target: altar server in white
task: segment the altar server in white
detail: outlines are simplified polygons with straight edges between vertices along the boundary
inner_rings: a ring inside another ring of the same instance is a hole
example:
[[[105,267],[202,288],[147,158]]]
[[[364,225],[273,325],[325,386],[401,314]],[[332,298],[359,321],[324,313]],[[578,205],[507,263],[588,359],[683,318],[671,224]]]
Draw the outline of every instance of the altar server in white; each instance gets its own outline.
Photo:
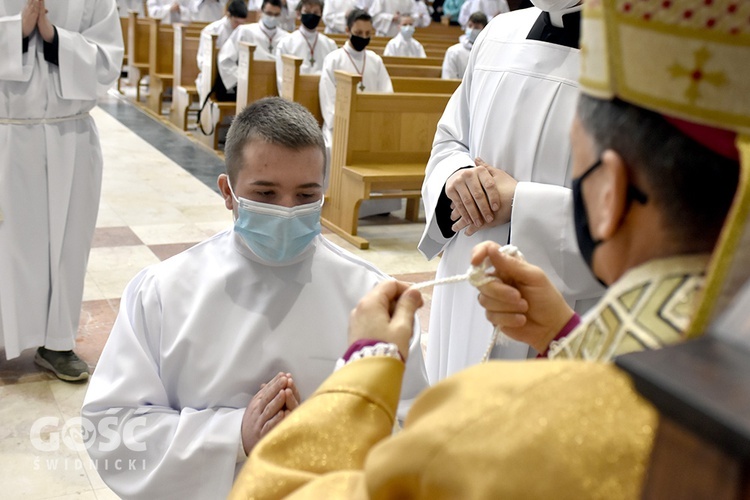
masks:
[[[414,0],[374,0],[368,10],[372,18],[373,25],[376,31],[377,36],[387,37],[391,38],[395,36],[399,33],[400,25],[400,19],[402,15],[410,15],[413,5]]]
[[[300,74],[321,74],[325,57],[337,48],[336,43],[328,37],[316,30],[322,16],[323,0],[302,0],[300,4],[300,27],[279,43],[276,52],[277,87],[281,94],[283,71],[283,63],[281,55],[286,54],[293,55],[303,60],[300,69]]]
[[[334,370],[337,358],[348,348],[348,316],[363,295],[387,277],[365,261],[332,244],[320,235],[320,212],[323,201],[325,150],[319,124],[303,106],[273,96],[255,102],[234,118],[225,148],[227,172],[218,178],[225,205],[235,216],[234,227],[138,274],[126,288],[114,326],[86,394],[82,412],[88,425],[112,430],[116,438],[97,433],[87,452],[99,465],[99,473],[111,489],[125,499],[226,499],[236,473],[257,441],[291,413]],[[412,339],[400,414],[426,384],[418,334]],[[105,467],[119,460],[133,467]]]
[[[421,28],[429,26],[432,20],[429,8],[426,4],[424,0],[414,0],[412,6],[411,15],[414,20],[414,24],[416,28]]]
[[[387,43],[383,53],[384,56],[392,56],[407,57],[426,58],[426,54],[422,44],[413,38],[415,30],[414,19],[409,15],[402,15],[400,18],[400,30],[398,34]]]
[[[474,245],[486,240],[517,245],[530,263],[541,266],[570,303],[596,297],[601,293],[579,253],[571,217],[570,148],[568,133],[575,109],[579,66],[578,44],[580,16],[578,0],[567,0],[567,10],[546,12],[531,8],[504,14],[491,21],[475,42],[463,81],[450,100],[439,123],[422,191],[426,212],[426,227],[418,248],[429,259],[443,251],[437,274],[438,278],[464,273]],[[436,289],[433,294],[427,353],[428,374],[432,383],[481,360],[493,333],[471,285],[460,284]],[[513,342],[494,348],[492,358],[526,358],[529,354],[528,345]],[[544,3],[561,4],[560,0],[544,0]],[[592,304],[576,304],[579,309]]]
[[[327,0],[324,2],[323,17],[323,21],[325,25],[325,34],[342,34],[346,33],[346,20],[349,13],[357,7],[356,0]]]
[[[202,72],[205,56],[209,53],[212,35],[217,34],[216,45],[219,50],[224,45],[231,35],[240,25],[245,24],[248,13],[247,6],[244,0],[230,0],[226,8],[226,15],[221,19],[209,24],[201,30],[199,48],[197,55],[197,66],[200,71],[196,79],[196,87],[200,93],[202,88]],[[202,103],[206,96],[200,95],[200,102]]]
[[[190,12],[191,0],[147,0],[147,8],[149,17],[160,19],[165,24],[190,23]]]
[[[255,44],[257,48],[254,53],[254,60],[262,60],[273,61],[276,47],[290,33],[280,28],[278,24],[282,10],[280,0],[263,0],[261,10],[261,18],[259,22],[241,26],[235,30],[219,52],[218,57],[218,70],[226,89],[231,89],[236,87],[238,79],[239,51],[239,42],[244,42]]]
[[[144,17],[143,4],[142,0],[117,0],[117,5],[119,12],[119,17],[128,17],[130,11],[134,11],[138,13],[139,17]]]
[[[42,0],[4,0],[0,5],[0,347],[4,346],[7,359],[15,358],[25,349],[38,348],[35,361],[63,380],[80,380],[88,377],[88,366],[72,352],[78,327],[86,266],[98,210],[102,170],[102,158],[97,129],[89,112],[96,104],[97,95],[106,92],[119,77],[123,54],[122,38],[117,8],[114,0],[58,0],[47,3]]]
[[[486,26],[488,22],[487,17],[483,12],[475,12],[470,16],[465,30],[465,34],[459,37],[459,42],[446,50],[442,67],[441,79],[462,79],[469,61],[469,57],[474,43],[479,34]]]
[[[393,92],[392,83],[381,57],[366,48],[374,34],[371,15],[362,10],[356,9],[349,13],[347,20],[347,32],[349,39],[344,46],[330,53],[325,59],[319,85],[319,97],[322,115],[324,119],[323,131],[325,136],[327,146],[331,145],[335,110],[336,88],[335,70],[341,70],[362,76],[362,81],[359,87],[359,91],[374,92]]]
[[[189,6],[190,12],[190,21],[197,22],[213,22],[219,20],[224,16],[227,0],[192,0],[192,2]]]

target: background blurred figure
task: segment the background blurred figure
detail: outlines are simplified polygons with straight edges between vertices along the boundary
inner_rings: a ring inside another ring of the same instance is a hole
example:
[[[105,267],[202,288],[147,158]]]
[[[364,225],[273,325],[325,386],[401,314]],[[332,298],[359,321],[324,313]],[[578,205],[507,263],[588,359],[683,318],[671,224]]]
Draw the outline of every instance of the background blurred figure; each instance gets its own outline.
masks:
[[[465,30],[465,34],[459,37],[459,43],[452,46],[447,49],[443,60],[441,78],[446,79],[462,79],[469,61],[470,53],[474,43],[479,34],[487,25],[487,16],[482,12],[475,12],[470,16]]]

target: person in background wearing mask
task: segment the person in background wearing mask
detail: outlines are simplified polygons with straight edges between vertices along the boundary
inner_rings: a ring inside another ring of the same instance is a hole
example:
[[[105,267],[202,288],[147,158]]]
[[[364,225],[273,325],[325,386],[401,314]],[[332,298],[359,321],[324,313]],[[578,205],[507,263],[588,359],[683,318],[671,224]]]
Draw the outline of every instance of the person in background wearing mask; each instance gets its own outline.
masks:
[[[282,10],[281,0],[263,0],[261,8],[261,20],[257,23],[244,25],[235,30],[219,52],[218,57],[218,71],[227,90],[236,88],[238,79],[239,51],[239,42],[245,42],[257,45],[254,54],[254,60],[275,60],[274,54],[278,45],[285,37],[289,36],[289,32],[277,27]]]
[[[531,264],[541,267],[575,310],[584,313],[601,293],[601,287],[593,278],[578,250],[574,228],[568,215],[572,206],[570,144],[568,133],[573,117],[578,93],[580,0],[533,0],[540,7],[507,13],[493,19],[474,42],[463,82],[452,97],[439,121],[422,191],[427,223],[418,249],[429,259],[443,251],[436,276],[440,278],[464,273],[473,248],[484,240],[518,246]],[[437,287],[433,294],[426,355],[431,384],[482,360],[489,348],[491,358],[522,359],[535,355],[527,344],[513,341],[501,346],[491,346],[493,327],[477,303],[471,285],[462,283],[449,287]]]
[[[399,33],[400,25],[400,19],[402,15],[409,15],[412,9],[414,0],[374,0],[368,11],[372,17],[373,23],[377,36],[392,38]]]
[[[323,15],[323,21],[325,25],[325,34],[342,34],[346,33],[346,20],[349,13],[356,8],[356,0],[327,0],[324,2]]]
[[[283,39],[278,45],[275,56],[276,60],[277,86],[280,94],[282,89],[283,67],[282,54],[289,54],[302,59],[300,74],[321,74],[325,57],[337,48],[336,43],[324,34],[319,33],[316,29],[320,22],[323,8],[322,0],[302,0],[298,7],[301,24],[298,30],[294,31],[291,35]]]
[[[388,42],[382,55],[387,56],[412,57],[425,58],[426,54],[421,43],[414,39],[413,36],[415,30],[413,18],[409,15],[402,15],[400,18],[400,32]]]
[[[486,14],[489,23],[495,16],[500,14],[510,12],[510,9],[506,0],[466,0],[462,6],[458,21],[463,28],[466,28],[470,15],[475,12],[480,11]]]
[[[213,22],[221,19],[224,15],[226,8],[227,0],[193,0],[189,7],[190,11],[190,20],[194,22]]]
[[[88,451],[98,464],[136,464],[128,467],[99,467],[99,473],[111,489],[124,498],[226,498],[238,469],[257,441],[288,416],[334,370],[337,357],[349,346],[346,333],[349,313],[364,295],[388,276],[322,237],[320,219],[325,179],[325,148],[318,122],[301,105],[275,97],[258,100],[235,117],[226,141],[226,171],[217,180],[226,207],[234,215],[234,226],[168,260],[142,270],[123,292],[119,314],[89,386],[82,409],[84,418],[99,429],[107,425],[119,438],[98,434]],[[418,333],[411,342],[409,386],[403,392],[402,416],[414,396],[426,386]]]
[[[342,47],[330,53],[325,59],[319,85],[319,97],[322,115],[324,119],[323,130],[327,147],[331,145],[335,110],[336,88],[335,70],[341,70],[363,76],[358,89],[361,92],[393,92],[391,80],[381,57],[369,50],[365,49],[374,33],[371,16],[366,12],[360,9],[355,9],[349,13],[347,20],[347,32],[349,39]]]
[[[202,72],[204,61],[204,56],[208,51],[211,41],[211,35],[216,34],[217,36],[216,45],[219,50],[230,37],[233,32],[241,25],[245,24],[248,13],[246,2],[243,0],[231,0],[226,6],[226,15],[221,19],[209,24],[201,30],[199,49],[197,55],[197,65],[200,72],[196,79],[196,87],[200,92],[202,88]],[[201,95],[199,101],[202,103],[206,96]]]
[[[470,52],[477,37],[487,24],[487,17],[482,11],[472,13],[465,29],[465,34],[459,37],[459,43],[452,46],[447,49],[443,60],[441,78],[446,79],[462,79],[469,61]]]

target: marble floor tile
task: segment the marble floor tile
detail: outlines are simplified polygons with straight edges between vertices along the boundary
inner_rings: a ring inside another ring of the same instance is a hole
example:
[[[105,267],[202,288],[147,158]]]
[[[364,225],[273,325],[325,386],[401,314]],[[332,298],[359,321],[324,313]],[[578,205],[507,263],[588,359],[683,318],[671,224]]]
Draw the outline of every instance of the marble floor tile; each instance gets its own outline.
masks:
[[[206,238],[205,230],[191,223],[184,224],[156,224],[132,226],[132,230],[139,238],[145,244],[149,246],[201,241]]]
[[[136,234],[132,228],[125,226],[117,227],[99,227],[95,230],[92,242],[92,248],[101,247],[110,247],[123,246],[142,245],[144,243]]]
[[[30,430],[34,422],[41,418],[47,417],[56,418],[59,425],[51,427],[47,432],[54,430],[59,431],[62,425],[62,416],[49,385],[49,380],[43,380],[29,383],[0,386],[0,423],[0,439],[21,438],[28,440]]]
[[[91,278],[102,293],[103,298],[119,298],[128,282],[139,272],[146,267],[160,261],[147,246],[130,246],[128,247],[105,247],[92,249],[89,257],[88,272]]]
[[[148,246],[151,250],[161,261],[165,260],[186,250],[198,243],[198,241],[194,242],[186,243],[179,243],[158,245],[154,245]]]

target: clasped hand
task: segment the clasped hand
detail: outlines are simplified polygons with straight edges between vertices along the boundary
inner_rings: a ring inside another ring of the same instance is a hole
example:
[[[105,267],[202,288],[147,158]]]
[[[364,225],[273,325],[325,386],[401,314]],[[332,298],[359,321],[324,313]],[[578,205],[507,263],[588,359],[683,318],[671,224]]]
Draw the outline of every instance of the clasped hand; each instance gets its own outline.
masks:
[[[481,229],[504,224],[510,221],[511,216],[512,204],[517,182],[514,178],[502,170],[488,165],[480,158],[475,159],[476,166],[459,170],[449,177],[445,188],[446,194],[451,201],[451,219],[454,223],[451,229],[456,232],[466,228],[465,232],[468,237]]]
[[[47,15],[48,12],[45,6],[45,0],[28,0],[22,12],[22,34],[23,38],[29,37],[36,27],[44,41],[50,43],[53,41],[55,32],[54,26],[49,21]]]
[[[241,434],[244,451],[248,455],[260,439],[268,433],[295,409],[299,406],[301,400],[299,392],[290,373],[279,372],[270,382],[261,385],[260,389],[252,399],[246,408],[241,425]]]

